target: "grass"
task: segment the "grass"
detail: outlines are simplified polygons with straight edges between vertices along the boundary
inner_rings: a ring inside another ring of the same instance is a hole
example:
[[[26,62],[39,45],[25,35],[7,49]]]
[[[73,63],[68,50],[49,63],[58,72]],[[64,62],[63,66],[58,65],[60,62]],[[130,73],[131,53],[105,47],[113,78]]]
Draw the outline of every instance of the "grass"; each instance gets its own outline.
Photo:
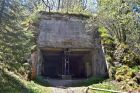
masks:
[[[69,10],[68,14],[66,11],[62,11],[54,12],[55,11],[48,12],[44,11],[40,11],[39,13],[45,15],[45,14],[50,15],[56,14],[63,15],[67,15],[72,16],[81,17],[90,18],[91,17],[91,13],[87,12],[83,13],[85,12],[79,13],[81,12],[70,12]]]
[[[77,87],[82,86],[89,86],[93,88],[105,89],[109,90],[120,91],[121,89],[120,85],[119,85],[115,82],[113,82],[108,79],[107,79],[100,77],[90,77],[92,78],[88,78],[88,79],[81,82],[77,84],[71,86]],[[103,91],[95,90],[91,90],[90,89],[91,93],[111,93],[113,92]]]
[[[103,82],[105,83],[93,84],[92,86],[93,88],[97,88],[104,89],[117,91],[120,90],[117,85],[110,82]],[[111,93],[113,92],[103,91],[93,90],[94,92],[92,93]]]
[[[0,70],[0,93],[50,93],[52,92],[50,88],[48,83],[44,81],[43,82],[43,77],[39,76],[37,77],[35,81],[27,81],[18,76],[11,72]],[[105,79],[100,77],[92,77],[88,79],[81,82],[81,83],[74,85],[72,86],[75,87],[86,86],[90,86],[94,88],[98,88],[112,90],[120,90],[120,87],[115,83],[109,81],[105,81]],[[101,91],[93,90],[92,93],[113,93],[111,92]]]
[[[12,73],[7,72],[0,70],[0,93],[51,93],[51,89],[50,88],[39,84],[34,82],[35,81],[27,81],[23,79],[22,79],[14,74]]]
[[[93,88],[105,89],[109,90],[120,91],[121,90],[120,86],[116,83],[109,80],[104,79],[106,78],[98,77],[92,77],[88,79],[84,81],[83,81],[80,83],[73,85],[71,85],[75,87],[84,86],[89,86]],[[113,93],[111,92],[106,91],[92,90],[90,89],[91,93]]]

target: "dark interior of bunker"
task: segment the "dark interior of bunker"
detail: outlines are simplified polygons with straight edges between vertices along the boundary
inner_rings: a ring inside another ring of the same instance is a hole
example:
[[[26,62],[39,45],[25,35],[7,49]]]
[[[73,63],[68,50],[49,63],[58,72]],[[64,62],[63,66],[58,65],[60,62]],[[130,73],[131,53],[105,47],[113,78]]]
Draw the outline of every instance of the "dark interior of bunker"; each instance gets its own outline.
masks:
[[[69,66],[65,67],[66,66],[65,62],[65,58],[66,56],[64,54],[65,50],[63,49],[61,50],[42,50],[43,58],[42,64],[43,64],[42,70],[42,74],[44,77],[53,78],[57,78],[57,79],[61,78],[61,75],[69,75],[73,76],[71,77],[75,79],[82,78],[86,78],[87,76],[87,74],[86,69],[87,69],[86,65],[88,60],[87,60],[90,53],[89,51],[80,51],[82,50],[74,51],[70,51],[68,55],[67,54],[67,58],[69,61]],[[90,64],[89,64],[90,66],[92,65]],[[90,68],[89,66],[88,69]],[[68,73],[67,71],[68,69]]]

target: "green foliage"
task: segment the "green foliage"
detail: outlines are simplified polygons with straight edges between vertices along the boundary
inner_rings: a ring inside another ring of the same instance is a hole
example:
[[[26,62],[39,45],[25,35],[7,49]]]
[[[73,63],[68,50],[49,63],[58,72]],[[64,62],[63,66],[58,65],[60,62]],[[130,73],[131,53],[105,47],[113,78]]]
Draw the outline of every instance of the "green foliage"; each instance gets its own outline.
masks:
[[[106,59],[108,63],[109,61],[109,70],[110,76],[112,79],[116,79],[118,81],[122,83],[122,89],[133,89],[137,87],[138,87],[135,77],[135,73],[139,71],[139,61],[140,63],[139,54],[140,52],[138,52],[140,49],[139,44],[140,46],[139,40],[139,36],[140,24],[139,17],[140,15],[136,12],[133,11],[133,5],[137,5],[139,1],[137,0],[98,0],[98,5],[99,3],[98,9],[99,9],[97,13],[98,15],[96,19],[97,24],[98,22],[100,35],[102,39],[102,43],[105,49]],[[108,5],[109,3],[109,7]]]
[[[115,80],[116,67],[111,66],[110,68],[109,66],[109,78],[113,80]]]
[[[130,51],[130,47],[128,45],[121,43],[122,44],[118,44],[116,47],[116,49],[114,55],[115,60],[125,65],[129,65],[127,66],[132,67],[139,64],[140,60],[138,55],[131,50]]]
[[[113,55],[115,48],[115,42],[114,38],[110,35],[108,31],[105,27],[101,26],[100,28],[99,26],[99,32],[101,37],[101,41],[104,47],[105,53],[107,55],[105,55],[107,62],[111,63],[112,65],[112,63],[114,59],[113,60]]]
[[[0,93],[26,93],[24,92],[29,93],[26,89],[21,83],[21,82],[18,81],[14,78],[10,78],[12,77],[6,74],[1,70],[0,71],[1,78],[0,81]]]
[[[35,81],[31,81],[31,82],[21,79],[21,77],[15,75],[14,73],[10,72],[6,72],[2,70],[0,70],[0,93],[51,93],[51,90],[47,87],[46,87],[34,82]]]
[[[100,35],[102,39],[102,43],[105,44],[113,44],[114,42],[114,40],[107,30],[106,31],[105,27],[100,27],[99,29]]]
[[[120,82],[122,82],[122,88],[127,90],[128,89],[134,89],[139,87],[135,78],[135,76],[136,70],[133,69],[127,66],[123,66],[116,68],[116,70],[115,79]]]
[[[9,66],[13,67],[8,70],[13,70],[19,68],[16,66],[22,65],[22,62],[23,64],[25,60],[24,58],[25,54],[29,54],[30,52],[30,47],[31,47],[33,43],[31,38],[33,38],[32,33],[24,27],[22,23],[26,18],[24,14],[25,11],[24,8],[21,3],[20,0],[11,0],[5,1],[7,0],[2,0],[1,2],[0,0],[0,5],[3,7],[0,7],[1,12],[0,15],[0,20],[1,18],[0,25],[0,57],[0,61],[6,64],[6,68],[8,64]]]
[[[21,2],[21,0],[1,0],[0,3],[0,42],[0,62],[4,63],[5,65],[2,67],[5,68],[9,68],[7,69],[13,71],[17,74],[20,74],[24,76],[25,77],[27,70],[23,65],[26,61],[27,63],[27,57],[26,57],[28,54],[28,58],[31,53],[31,49],[34,44],[35,46],[35,38],[36,30],[34,26],[32,26],[32,24],[38,22],[38,16],[36,15],[38,11],[42,9],[42,6],[39,6],[38,2],[37,2],[34,0],[29,0],[26,5]]]
[[[129,1],[125,0],[99,0],[99,8],[97,20],[99,24],[100,25],[104,26],[110,34],[114,37],[116,37],[116,39],[120,42],[126,43],[130,45],[133,49],[137,46],[135,45],[139,45],[139,28],[140,30],[139,26],[140,24],[138,20],[139,20],[139,16],[140,16],[137,12],[133,12],[133,4],[136,5],[137,5],[137,0],[133,1],[134,0]],[[107,5],[110,4],[110,6]]]
[[[127,66],[120,66],[122,67],[118,67],[116,70],[115,79],[118,81],[122,81],[128,79],[130,79],[134,77],[134,73],[132,69]]]
[[[126,65],[130,66],[136,65],[134,58],[136,56],[132,53],[129,53],[125,54],[125,55],[122,60],[123,65],[124,64],[128,64]]]
[[[115,60],[119,62],[122,62],[122,60],[125,55],[126,52],[126,55],[129,49],[128,48],[129,46],[123,43],[119,43],[116,45],[116,49],[113,55],[114,55]]]
[[[132,67],[133,72],[139,72],[140,68],[140,67],[136,65],[137,66]]]

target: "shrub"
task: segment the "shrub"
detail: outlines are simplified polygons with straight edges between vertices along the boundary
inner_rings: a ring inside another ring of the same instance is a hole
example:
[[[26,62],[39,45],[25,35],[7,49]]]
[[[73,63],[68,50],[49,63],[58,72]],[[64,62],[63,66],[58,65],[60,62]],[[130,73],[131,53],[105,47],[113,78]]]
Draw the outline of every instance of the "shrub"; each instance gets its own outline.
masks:
[[[135,74],[135,70],[125,65],[126,66],[123,66],[116,68],[115,79],[116,81],[117,79],[117,81],[122,83],[122,88],[125,89],[129,89],[129,90],[133,89],[138,88],[137,79],[136,81]]]
[[[117,45],[116,48],[116,49],[114,53],[114,57],[116,61],[122,63],[124,65],[128,65],[126,66],[132,67],[139,64],[140,63],[140,59],[137,54],[136,54],[132,51],[129,49],[129,46],[123,43],[121,43]]]
[[[125,81],[125,80],[133,78],[135,75],[135,73],[132,69],[127,66],[121,66],[123,67],[119,67],[116,69],[115,78],[116,80],[120,82],[121,81]]]

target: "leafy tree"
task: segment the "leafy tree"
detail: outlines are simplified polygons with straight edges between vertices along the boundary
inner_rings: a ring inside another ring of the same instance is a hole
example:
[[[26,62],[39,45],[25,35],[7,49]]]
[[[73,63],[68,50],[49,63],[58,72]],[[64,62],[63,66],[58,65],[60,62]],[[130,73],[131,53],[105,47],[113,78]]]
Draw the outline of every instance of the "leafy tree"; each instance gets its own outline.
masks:
[[[16,64],[22,63],[24,59],[24,55],[30,51],[30,48],[32,44],[30,41],[31,41],[32,33],[30,32],[25,28],[24,28],[23,24],[22,24],[26,17],[25,16],[25,11],[23,5],[22,7],[22,2],[19,0],[1,0],[0,3],[0,36],[0,61],[6,64],[13,66],[13,69]]]
[[[70,12],[81,12],[87,8],[86,5],[87,7],[87,0],[42,0],[42,1],[49,10],[50,12],[50,10],[55,11],[60,11],[63,12],[61,11]]]
[[[132,46],[133,49],[139,46],[139,39],[140,31],[139,33],[140,27],[140,14],[137,12],[133,11],[134,4],[136,5],[140,2],[137,0],[134,1],[130,0],[98,0],[98,8],[99,8],[97,21],[98,21],[99,24],[103,26],[109,31],[112,36],[116,37],[119,42],[123,42],[128,44]]]

